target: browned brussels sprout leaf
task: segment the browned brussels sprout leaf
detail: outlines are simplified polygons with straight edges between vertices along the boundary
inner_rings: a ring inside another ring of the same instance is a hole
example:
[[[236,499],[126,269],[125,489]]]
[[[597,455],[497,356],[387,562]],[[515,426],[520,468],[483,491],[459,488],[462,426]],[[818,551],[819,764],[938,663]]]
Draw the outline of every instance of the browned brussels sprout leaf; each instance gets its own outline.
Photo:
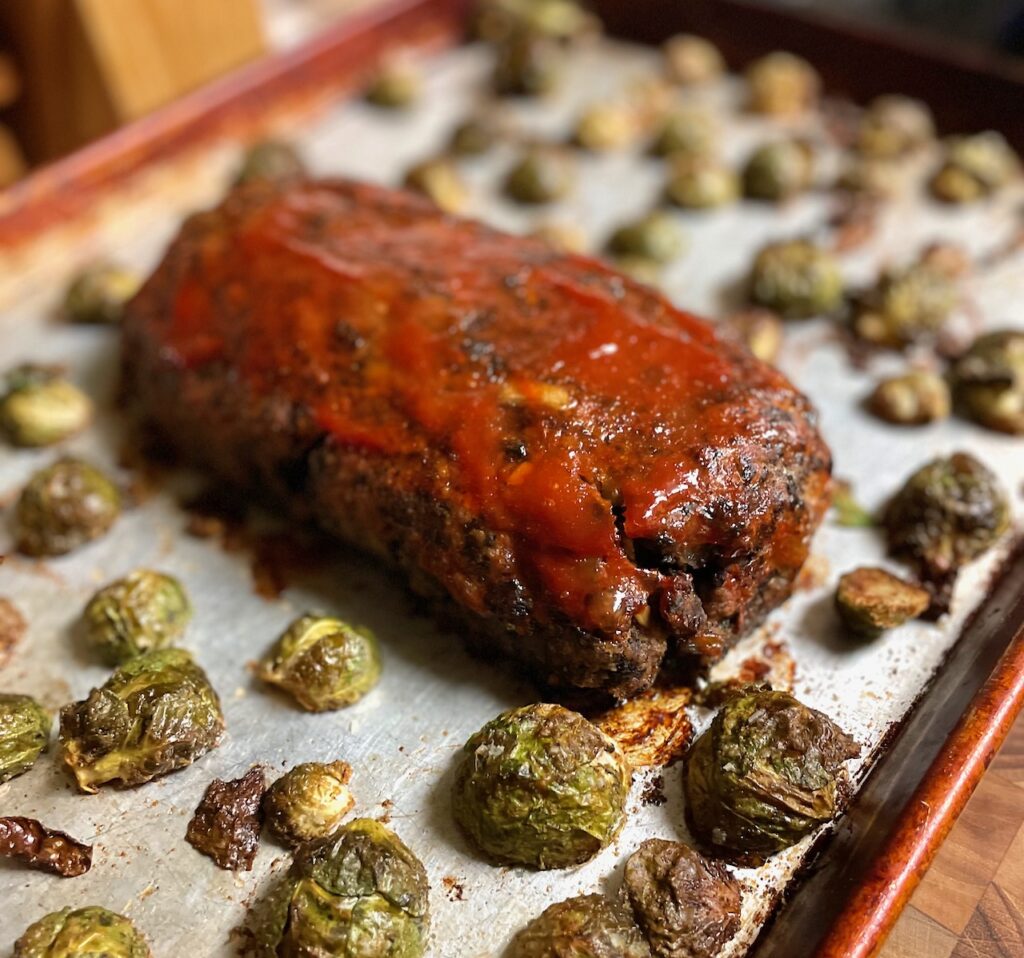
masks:
[[[92,847],[59,830],[49,829],[37,820],[24,817],[0,817],[0,856],[15,858],[34,868],[66,877],[76,877],[88,872],[92,863]]]
[[[860,754],[860,746],[823,713],[807,707],[786,692],[756,691],[727,699],[707,731],[697,739],[686,756],[684,782],[688,813],[693,833],[703,844],[738,861],[755,861],[795,844],[837,814],[844,798],[844,762]]]
[[[96,905],[73,910],[69,908],[48,914],[30,926],[14,944],[14,958],[139,958],[152,958],[152,954],[145,939],[128,919]]]
[[[220,867],[227,870],[251,870],[259,845],[262,818],[262,801],[265,788],[265,776],[262,767],[254,766],[244,777],[229,781],[215,780],[207,788],[187,828],[186,838],[190,844]]]
[[[164,774],[186,767],[218,744],[225,728],[219,700],[202,669],[195,663],[188,652],[178,649],[164,649],[141,654],[120,667],[101,688],[94,689],[85,700],[65,706],[61,711],[60,737],[64,761],[71,769],[82,792],[94,792],[105,783],[116,781],[127,787],[138,786]]]
[[[503,712],[468,740],[453,792],[454,817],[480,849],[498,861],[531,865],[542,869],[567,867],[587,861],[614,838],[623,823],[631,776],[629,765],[617,744],[583,716],[555,704],[536,704]]]
[[[599,894],[589,894],[575,897],[549,907],[518,934],[512,946],[509,958],[622,958],[650,958],[651,951],[626,907]]]
[[[625,892],[655,958],[714,958],[740,928],[741,891],[739,883],[720,862],[709,860],[687,844],[651,838],[643,843],[627,861],[625,872]]]

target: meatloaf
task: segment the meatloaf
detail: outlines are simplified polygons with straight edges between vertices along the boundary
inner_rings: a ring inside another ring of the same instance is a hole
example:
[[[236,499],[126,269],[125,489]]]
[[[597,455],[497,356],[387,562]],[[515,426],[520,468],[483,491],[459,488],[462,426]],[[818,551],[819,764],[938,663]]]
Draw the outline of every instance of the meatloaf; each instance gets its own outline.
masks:
[[[128,307],[122,336],[128,394],[168,443],[227,482],[267,493],[286,510],[399,567],[410,586],[487,654],[515,659],[550,687],[629,697],[651,686],[664,660],[714,659],[788,595],[827,505],[830,459],[810,403],[776,370],[717,337],[712,327],[602,263],[443,213],[418,196],[362,183],[331,180],[241,186],[217,208],[188,218],[155,272]]]

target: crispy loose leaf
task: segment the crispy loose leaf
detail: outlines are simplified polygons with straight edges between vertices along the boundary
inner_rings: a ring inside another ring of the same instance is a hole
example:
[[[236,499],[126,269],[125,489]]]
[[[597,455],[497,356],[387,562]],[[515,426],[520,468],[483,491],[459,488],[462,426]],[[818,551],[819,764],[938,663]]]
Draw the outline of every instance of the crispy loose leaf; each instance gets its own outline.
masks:
[[[48,828],[37,820],[29,817],[0,817],[0,855],[20,860],[31,867],[66,877],[76,877],[88,872],[92,863],[92,846],[78,841],[64,832]]]
[[[210,858],[220,867],[227,870],[251,870],[258,849],[263,815],[262,802],[265,786],[265,775],[262,767],[254,766],[244,777],[230,781],[215,780],[207,788],[187,829],[186,838],[196,849]]]

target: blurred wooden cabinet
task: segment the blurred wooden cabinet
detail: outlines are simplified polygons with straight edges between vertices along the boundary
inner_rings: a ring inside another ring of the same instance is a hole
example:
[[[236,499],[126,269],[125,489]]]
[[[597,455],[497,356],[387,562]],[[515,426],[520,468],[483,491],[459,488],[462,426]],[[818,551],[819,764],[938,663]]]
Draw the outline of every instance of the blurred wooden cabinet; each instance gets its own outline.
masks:
[[[23,91],[9,118],[33,163],[56,157],[105,132],[156,107],[264,52],[263,29],[257,0],[0,0],[0,33],[20,64]]]

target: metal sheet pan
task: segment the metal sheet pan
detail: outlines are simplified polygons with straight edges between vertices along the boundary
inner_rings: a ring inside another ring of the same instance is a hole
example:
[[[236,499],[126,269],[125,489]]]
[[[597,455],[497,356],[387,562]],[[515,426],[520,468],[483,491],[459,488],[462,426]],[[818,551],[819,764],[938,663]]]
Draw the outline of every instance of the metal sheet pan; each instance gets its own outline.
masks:
[[[299,761],[341,757],[353,764],[357,814],[384,815],[422,857],[433,881],[432,955],[469,958],[500,953],[516,929],[549,903],[580,891],[616,887],[623,859],[644,836],[685,837],[679,769],[664,771],[665,805],[643,804],[649,772],[637,774],[628,824],[616,843],[584,867],[555,874],[495,868],[479,860],[450,822],[448,792],[456,753],[468,735],[499,710],[532,699],[532,690],[466,656],[456,637],[443,634],[409,610],[400,587],[361,555],[343,556],[303,575],[275,602],[253,594],[249,556],[187,537],[173,486],[142,501],[103,542],[45,565],[12,558],[0,569],[0,593],[14,597],[30,621],[30,635],[1,677],[3,688],[36,694],[53,709],[84,694],[107,675],[75,646],[75,621],[94,588],[138,565],[165,569],[183,578],[198,610],[187,639],[224,699],[229,732],[223,745],[190,769],[135,791],[77,796],[54,760],[44,760],[30,773],[0,788],[0,810],[34,816],[97,843],[97,862],[89,876],[64,882],[0,865],[7,937],[52,908],[98,901],[132,916],[149,933],[158,955],[232,954],[231,934],[271,873],[287,867],[285,852],[266,842],[250,875],[220,873],[183,842],[184,827],[206,785],[213,777],[234,777],[256,760],[278,769]],[[108,253],[145,269],[153,265],[184,213],[217,200],[237,159],[236,145],[223,141],[152,169],[110,198],[81,231],[53,233],[0,275],[0,367],[24,359],[61,362],[103,405],[97,426],[66,448],[116,468],[123,438],[113,403],[117,377],[117,339],[110,331],[61,326],[53,312],[69,271],[77,262]],[[868,747],[854,777],[863,778],[887,736],[922,692],[986,590],[1007,545],[971,567],[958,585],[952,614],[937,626],[913,623],[857,649],[841,640],[830,606],[830,587],[841,572],[864,562],[886,564],[881,543],[872,531],[841,529],[828,522],[817,536],[809,585],[718,667],[726,675],[766,642],[784,640],[796,664],[795,692],[832,715]],[[988,434],[958,420],[910,432],[881,426],[858,408],[873,377],[900,365],[893,356],[856,371],[830,327],[814,322],[791,327],[781,366],[817,402],[839,475],[851,480],[863,504],[876,507],[916,465],[939,453],[966,447],[991,464],[1016,494],[1024,477],[1021,441]],[[434,151],[473,103],[488,60],[484,50],[467,46],[430,59],[426,102],[407,119],[382,114],[358,102],[337,102],[312,116],[302,110],[282,120],[282,131],[296,139],[314,170],[397,183],[408,164]],[[375,628],[384,643],[385,675],[379,688],[352,709],[320,717],[300,714],[253,682],[246,668],[295,614],[309,607],[332,611]],[[778,209],[744,204],[715,214],[677,215],[690,236],[690,250],[665,276],[665,289],[680,304],[715,317],[726,308],[755,250],[767,239],[818,230],[832,210],[823,192]],[[873,242],[843,262],[851,282],[865,281],[882,262],[905,260],[930,239],[953,238],[981,256],[1003,247],[1019,228],[1020,187],[995,203],[967,210],[938,209],[915,186],[934,158],[925,156],[906,168],[907,192],[889,208]],[[635,153],[581,159],[576,194],[541,218],[581,224],[596,246],[621,219],[645,211],[660,195],[660,165]],[[512,107],[507,120],[527,133],[562,136],[580,108],[648,74],[656,62],[651,50],[609,42],[574,57],[563,94],[546,104]],[[744,929],[726,954],[739,955],[747,949],[810,845],[807,841],[756,870],[744,870]],[[990,326],[1021,323],[1016,306],[1024,296],[1024,258],[1018,252],[972,280],[973,313]],[[466,166],[473,192],[472,212],[514,232],[535,226],[538,217],[500,201],[494,187],[513,155],[503,148]],[[728,82],[706,94],[729,118],[725,149],[732,160],[780,129],[770,122],[736,114],[737,88]],[[30,472],[54,454],[0,452],[0,492],[10,499]],[[835,162],[817,129],[802,130],[822,142],[827,167]]]

